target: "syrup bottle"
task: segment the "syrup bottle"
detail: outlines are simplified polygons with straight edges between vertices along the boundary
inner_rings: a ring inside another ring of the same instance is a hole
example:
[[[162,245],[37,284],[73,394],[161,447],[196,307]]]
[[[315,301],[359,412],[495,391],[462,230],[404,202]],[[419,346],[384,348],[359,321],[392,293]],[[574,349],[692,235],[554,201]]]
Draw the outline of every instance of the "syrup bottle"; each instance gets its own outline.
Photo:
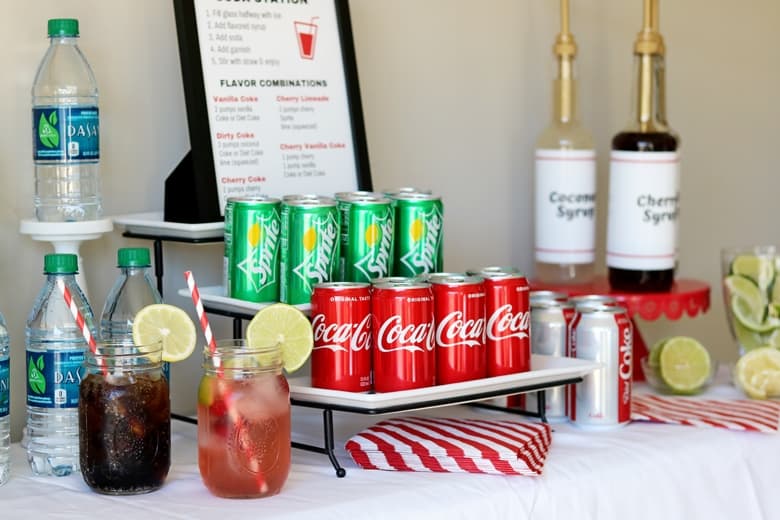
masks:
[[[593,277],[595,254],[596,196],[596,156],[592,136],[578,121],[576,106],[576,82],[573,69],[577,47],[569,28],[569,0],[561,0],[560,9],[561,30],[552,48],[557,61],[557,76],[553,84],[553,120],[538,138],[535,152],[534,203],[536,278],[545,284],[574,284],[590,282]]]
[[[606,259],[610,286],[615,290],[634,292],[660,292],[669,290],[673,283],[677,257],[677,236],[679,205],[679,138],[668,127],[665,111],[665,98],[664,43],[659,31],[659,0],[644,0],[643,13],[644,22],[634,46],[635,75],[633,120],[627,129],[613,136],[610,169]]]

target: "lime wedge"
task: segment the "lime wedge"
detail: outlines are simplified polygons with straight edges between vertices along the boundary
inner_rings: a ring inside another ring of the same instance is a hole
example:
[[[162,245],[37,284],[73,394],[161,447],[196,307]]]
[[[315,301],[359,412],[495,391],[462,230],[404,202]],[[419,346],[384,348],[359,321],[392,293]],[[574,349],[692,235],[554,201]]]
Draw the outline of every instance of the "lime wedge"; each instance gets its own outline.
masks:
[[[706,348],[693,338],[682,336],[670,338],[664,343],[659,356],[659,371],[662,379],[672,391],[680,393],[690,393],[695,392],[705,385],[711,374],[711,361],[709,353]]]
[[[142,345],[162,340],[162,361],[176,362],[184,360],[191,355],[195,348],[197,340],[196,329],[194,322],[184,310],[168,304],[152,304],[141,309],[134,317],[132,330],[133,342],[137,345]]]
[[[727,290],[727,294],[731,297],[737,295],[743,298],[750,306],[750,307],[763,310],[767,303],[765,295],[754,281],[742,275],[730,275],[724,279],[724,284]]]
[[[762,347],[753,350],[740,357],[735,368],[735,381],[749,397],[756,399],[765,399],[769,397],[780,395],[780,351],[770,347]]]
[[[766,292],[773,280],[774,280],[775,272],[774,258],[765,256],[741,255],[732,260],[731,271],[733,275],[741,275],[750,278],[758,287],[761,291]]]
[[[776,278],[772,286],[770,293],[770,301],[775,304],[780,305],[780,281]]]
[[[294,307],[283,303],[276,303],[263,308],[258,311],[247,326],[246,337],[248,344],[252,347],[263,347],[279,343],[282,354],[282,362],[286,371],[290,373],[298,369],[306,362],[310,355],[313,347],[313,334],[311,325],[308,319],[301,311]]]
[[[763,333],[768,332],[780,327],[780,321],[776,318],[766,316],[766,306],[761,306],[757,307],[750,301],[739,295],[734,294],[731,300],[731,309],[739,324],[751,331]]]

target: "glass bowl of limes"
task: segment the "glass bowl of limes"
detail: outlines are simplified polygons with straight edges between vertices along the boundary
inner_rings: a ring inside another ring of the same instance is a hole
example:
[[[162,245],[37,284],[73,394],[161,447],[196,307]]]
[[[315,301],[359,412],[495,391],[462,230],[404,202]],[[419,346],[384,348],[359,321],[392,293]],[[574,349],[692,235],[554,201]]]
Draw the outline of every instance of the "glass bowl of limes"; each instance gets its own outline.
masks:
[[[735,341],[740,356],[756,348],[767,346],[780,348],[780,282],[776,283],[777,274],[780,270],[780,249],[776,246],[725,247],[721,252],[722,284],[724,303],[729,329]]]
[[[692,395],[698,394],[707,389],[712,382],[718,369],[718,362],[712,359],[707,349],[695,339],[687,336],[676,336],[658,341],[650,350],[648,357],[641,359],[641,364],[647,383],[657,391],[665,394]]]

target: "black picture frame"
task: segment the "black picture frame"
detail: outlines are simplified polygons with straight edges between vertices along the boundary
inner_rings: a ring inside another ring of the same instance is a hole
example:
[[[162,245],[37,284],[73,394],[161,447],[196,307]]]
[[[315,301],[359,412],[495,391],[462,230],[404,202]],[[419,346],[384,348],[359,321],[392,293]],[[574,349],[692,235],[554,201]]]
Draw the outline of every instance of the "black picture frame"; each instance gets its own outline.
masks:
[[[191,149],[165,181],[164,220],[169,222],[198,223],[214,222],[223,220],[217,185],[215,157],[211,139],[211,128],[200,46],[200,37],[196,17],[196,0],[173,0],[175,18]],[[308,0],[308,2],[332,2],[335,12],[347,100],[348,114],[354,156],[355,172],[355,186],[342,186],[331,191],[372,190],[372,184],[364,122],[348,0]]]

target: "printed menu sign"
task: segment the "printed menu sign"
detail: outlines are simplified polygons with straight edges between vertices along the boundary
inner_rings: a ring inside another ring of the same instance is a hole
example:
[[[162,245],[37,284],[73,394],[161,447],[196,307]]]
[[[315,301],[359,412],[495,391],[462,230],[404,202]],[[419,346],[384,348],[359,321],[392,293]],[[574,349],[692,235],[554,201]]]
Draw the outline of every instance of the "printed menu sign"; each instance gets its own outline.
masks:
[[[353,126],[336,9],[333,0],[195,0],[194,4],[214,166],[221,213],[227,198],[265,194],[277,197],[293,193],[329,194],[357,189],[357,170]]]

